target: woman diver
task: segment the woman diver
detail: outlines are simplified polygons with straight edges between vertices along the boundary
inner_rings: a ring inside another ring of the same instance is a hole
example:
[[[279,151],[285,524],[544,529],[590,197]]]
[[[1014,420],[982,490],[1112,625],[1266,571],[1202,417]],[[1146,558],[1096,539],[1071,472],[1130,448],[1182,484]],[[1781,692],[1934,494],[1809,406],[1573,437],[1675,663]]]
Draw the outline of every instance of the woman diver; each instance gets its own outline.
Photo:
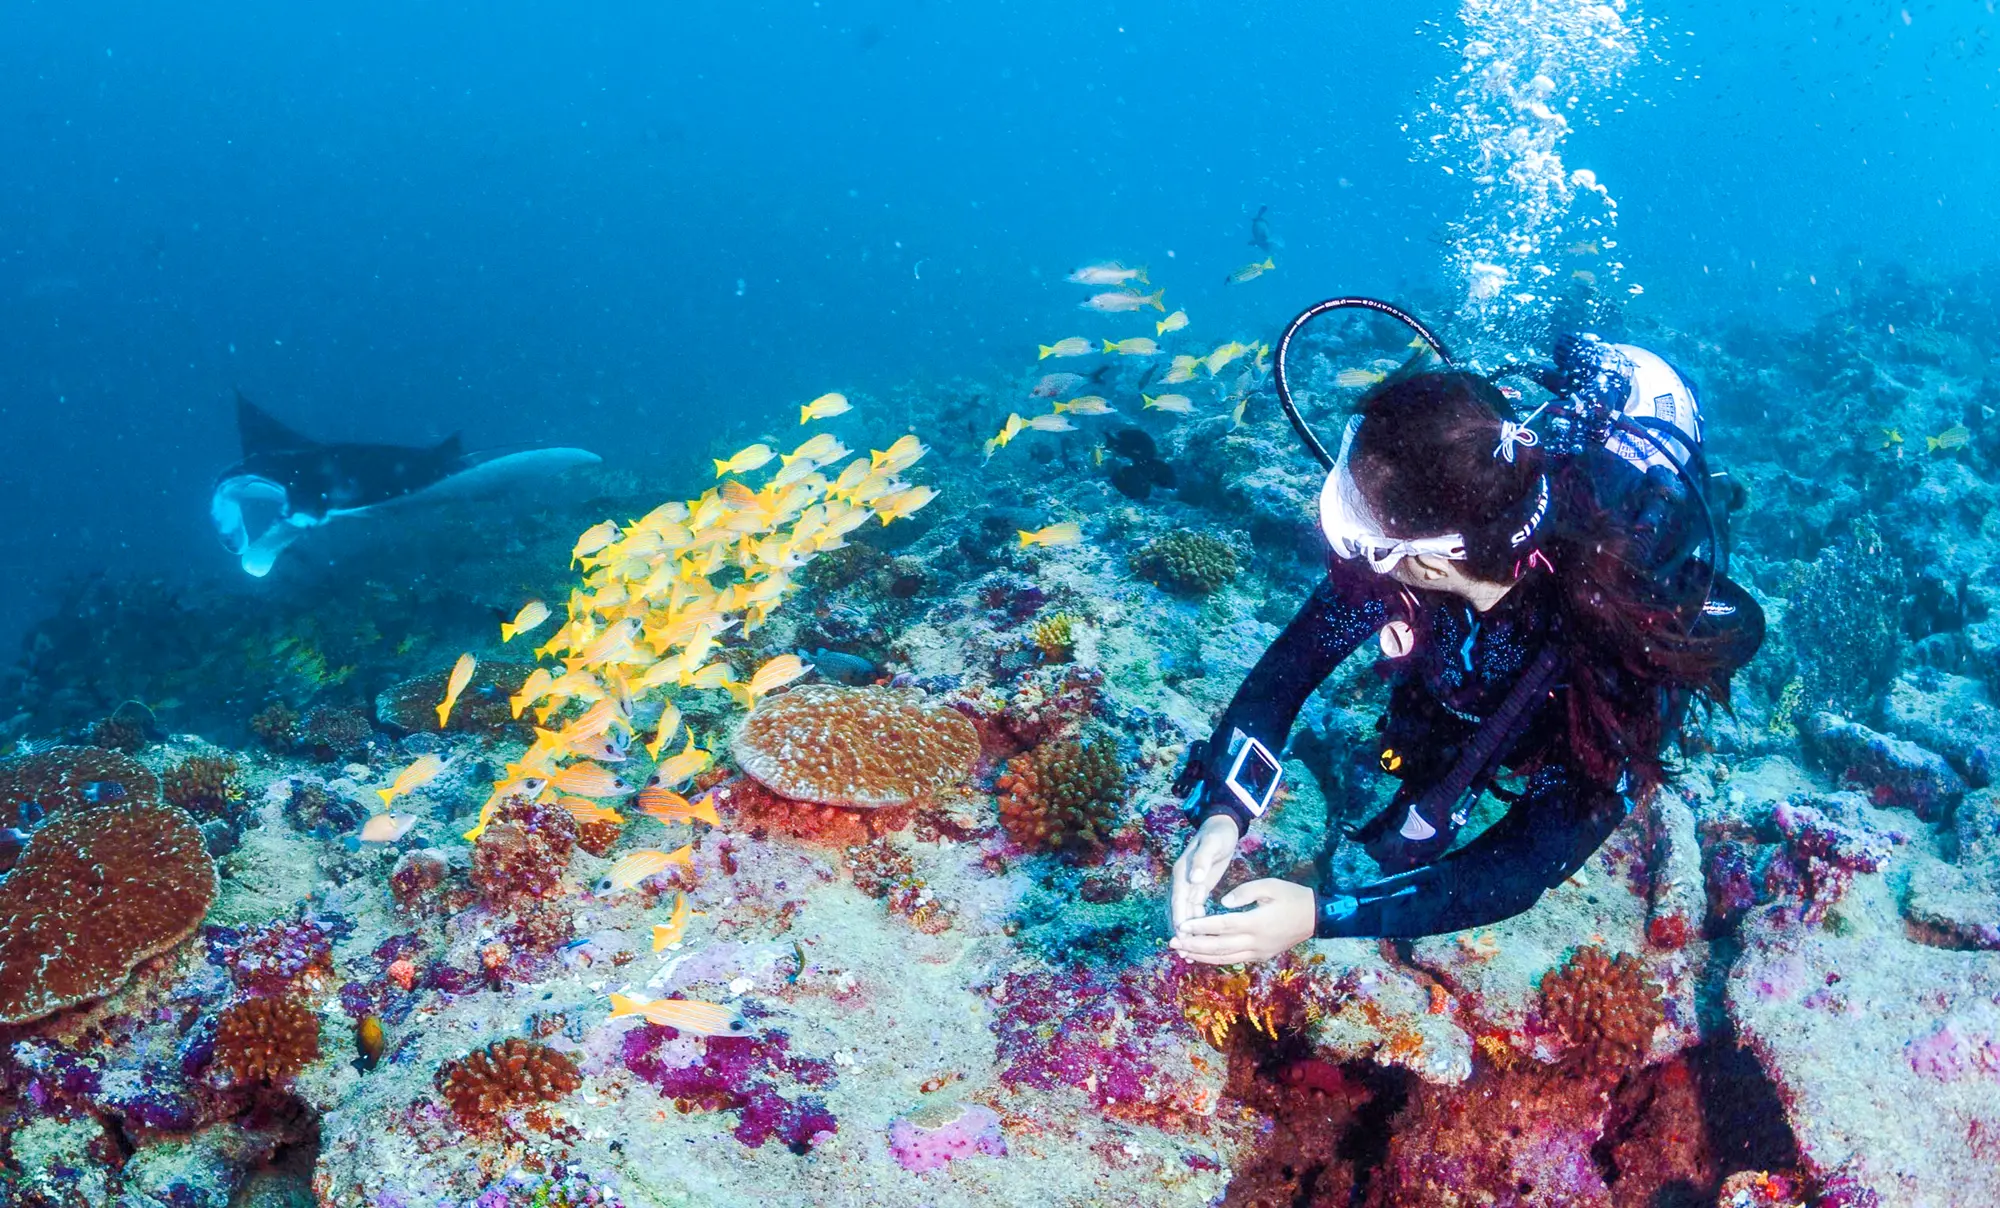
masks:
[[[1191,960],[1218,964],[1270,959],[1309,937],[1415,937],[1484,925],[1521,913],[1582,866],[1630,810],[1660,791],[1667,773],[1661,752],[1695,698],[1727,704],[1730,678],[1763,640],[1762,610],[1716,567],[1726,559],[1701,468],[1699,419],[1692,389],[1663,359],[1584,335],[1558,343],[1557,366],[1537,375],[1556,395],[1546,437],[1520,422],[1492,380],[1454,368],[1408,373],[1374,386],[1348,424],[1337,460],[1327,458],[1281,390],[1281,399],[1321,461],[1334,460],[1319,506],[1331,553],[1329,574],[1248,675],[1206,744],[1195,744],[1180,780],[1197,830],[1173,868],[1170,947]],[[1207,901],[1281,774],[1277,757],[1307,696],[1367,639],[1378,638],[1392,687],[1379,745],[1382,770],[1402,780],[1385,810],[1349,835],[1364,844],[1386,877],[1362,886],[1313,888],[1278,879],[1249,880],[1221,898],[1225,913],[1207,913]],[[1473,802],[1487,789],[1510,804],[1504,815],[1462,847],[1451,848]],[[1505,768],[1522,778],[1512,792],[1492,782]],[[1616,392],[1607,405],[1586,406],[1591,390]]]

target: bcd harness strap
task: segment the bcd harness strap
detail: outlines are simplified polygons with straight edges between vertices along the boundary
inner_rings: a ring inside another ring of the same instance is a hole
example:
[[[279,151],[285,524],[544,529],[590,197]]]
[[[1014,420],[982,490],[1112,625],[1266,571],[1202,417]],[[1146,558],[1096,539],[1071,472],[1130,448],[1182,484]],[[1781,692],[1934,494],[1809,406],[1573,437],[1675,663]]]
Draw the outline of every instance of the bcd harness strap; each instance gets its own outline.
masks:
[[[1465,805],[1467,794],[1482,791],[1511,745],[1521,736],[1543,696],[1551,689],[1560,672],[1563,658],[1555,648],[1545,647],[1525,670],[1496,710],[1479,727],[1448,773],[1422,794],[1410,808],[1432,826],[1443,823]]]

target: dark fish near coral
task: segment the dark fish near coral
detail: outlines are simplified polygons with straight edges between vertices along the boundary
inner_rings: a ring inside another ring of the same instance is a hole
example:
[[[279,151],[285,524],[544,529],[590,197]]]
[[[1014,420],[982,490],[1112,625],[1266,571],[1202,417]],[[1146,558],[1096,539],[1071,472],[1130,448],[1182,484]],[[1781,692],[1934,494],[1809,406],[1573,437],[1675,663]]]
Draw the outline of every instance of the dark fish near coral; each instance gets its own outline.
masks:
[[[1171,466],[1159,457],[1156,443],[1146,432],[1137,428],[1127,428],[1110,435],[1106,446],[1127,462],[1110,470],[1107,476],[1114,488],[1129,498],[1144,501],[1154,488],[1171,488],[1177,483]]]
[[[464,451],[456,434],[431,447],[318,442],[291,429],[238,394],[237,407],[243,458],[219,477],[211,496],[211,520],[223,543],[252,577],[264,577],[284,550],[311,529],[337,519],[371,514],[386,506],[498,489],[524,477],[549,475],[601,460],[594,454],[575,448],[534,449],[507,453]]]
[[[1251,222],[1250,244],[1269,256],[1275,248],[1283,246],[1281,241],[1274,240],[1270,233],[1266,217],[1269,205],[1261,205]]]
[[[82,794],[86,800],[92,803],[112,802],[124,799],[128,794],[125,785],[116,781],[101,780],[89,782],[82,787]]]
[[[378,1065],[385,1049],[385,1035],[380,1019],[374,1015],[363,1016],[357,1023],[355,1036],[358,1055],[355,1065],[361,1072],[368,1072]]]
[[[868,660],[852,654],[820,648],[809,652],[799,651],[800,657],[810,664],[824,678],[849,686],[865,686],[873,683],[877,675],[877,667]]]

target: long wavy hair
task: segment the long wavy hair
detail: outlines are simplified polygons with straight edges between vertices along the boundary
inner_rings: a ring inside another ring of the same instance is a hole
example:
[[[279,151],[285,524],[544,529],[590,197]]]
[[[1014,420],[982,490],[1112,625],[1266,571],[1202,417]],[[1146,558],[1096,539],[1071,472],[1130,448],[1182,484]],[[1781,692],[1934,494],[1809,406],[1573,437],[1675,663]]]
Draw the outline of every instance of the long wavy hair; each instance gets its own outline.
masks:
[[[1640,562],[1632,531],[1609,509],[1583,459],[1553,459],[1539,447],[1516,445],[1512,460],[1494,455],[1509,405],[1489,381],[1463,371],[1433,371],[1392,378],[1364,397],[1349,469],[1387,534],[1411,538],[1458,531],[1467,537],[1466,573],[1483,580],[1510,585],[1529,574],[1552,574],[1549,590],[1558,610],[1556,634],[1567,656],[1566,708],[1571,757],[1581,774],[1608,788],[1625,772],[1635,799],[1648,800],[1666,780],[1667,702],[1678,695],[1727,705],[1729,671],[1721,641],[1689,631],[1703,601],[1682,575],[1667,583]],[[1550,476],[1550,508],[1527,545],[1512,547],[1506,538],[1544,473]]]

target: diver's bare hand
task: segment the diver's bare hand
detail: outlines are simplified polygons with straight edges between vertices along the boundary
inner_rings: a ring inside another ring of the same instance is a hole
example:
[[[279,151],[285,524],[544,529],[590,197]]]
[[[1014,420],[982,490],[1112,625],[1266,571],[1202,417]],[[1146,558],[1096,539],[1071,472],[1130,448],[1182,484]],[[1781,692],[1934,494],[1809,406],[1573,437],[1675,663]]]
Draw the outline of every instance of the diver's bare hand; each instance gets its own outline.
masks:
[[[1314,892],[1308,887],[1280,879],[1265,878],[1248,882],[1225,894],[1220,904],[1231,909],[1256,903],[1251,910],[1193,918],[1180,925],[1170,947],[1188,960],[1212,964],[1229,964],[1272,959],[1314,935]]]
[[[1204,915],[1207,900],[1226,870],[1240,836],[1234,819],[1224,814],[1215,814],[1205,820],[1174,865],[1170,894],[1170,921],[1177,932],[1188,920]]]

